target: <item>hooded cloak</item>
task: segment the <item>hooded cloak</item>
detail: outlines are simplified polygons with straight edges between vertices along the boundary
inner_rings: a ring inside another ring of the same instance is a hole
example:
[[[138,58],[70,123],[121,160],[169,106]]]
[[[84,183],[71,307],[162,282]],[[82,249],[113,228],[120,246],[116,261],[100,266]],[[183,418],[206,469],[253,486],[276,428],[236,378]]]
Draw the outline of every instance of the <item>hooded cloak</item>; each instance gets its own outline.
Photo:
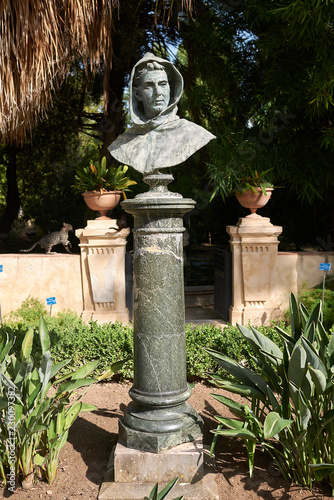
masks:
[[[183,78],[173,64],[166,60],[147,53],[133,68],[130,79],[130,114],[133,126],[115,140],[108,148],[111,155],[120,162],[131,166],[143,174],[148,174],[157,169],[165,168],[177,165],[183,162],[203,146],[216,137],[200,126],[185,119],[180,119],[177,113],[177,106],[183,91]],[[145,67],[146,62],[157,62],[165,68],[170,88],[170,98],[169,105],[155,117],[151,119],[146,119],[142,103],[135,98],[135,73],[141,66]]]

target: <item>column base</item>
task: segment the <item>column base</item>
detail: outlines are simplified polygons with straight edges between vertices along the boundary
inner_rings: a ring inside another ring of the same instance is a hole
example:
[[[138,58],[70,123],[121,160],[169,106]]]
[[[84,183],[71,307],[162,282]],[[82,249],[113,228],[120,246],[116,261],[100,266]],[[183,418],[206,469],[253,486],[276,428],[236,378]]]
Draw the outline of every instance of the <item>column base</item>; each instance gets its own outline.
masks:
[[[125,414],[124,418],[119,421],[119,435],[122,442],[129,448],[145,452],[158,453],[172,448],[183,443],[193,441],[202,436],[203,422],[201,418],[193,407],[187,403],[178,407],[159,409],[143,412],[142,413],[133,411]],[[130,404],[129,409],[133,409],[136,405]]]
[[[209,451],[203,448],[202,438],[195,441],[177,446],[171,450],[157,454],[133,450],[125,447],[123,443],[119,440],[111,455],[106,474],[98,496],[98,500],[141,500],[149,495],[155,484],[159,482],[159,491],[169,482],[178,477],[178,482],[171,492],[173,498],[184,495],[184,500],[219,500],[218,487],[215,481],[215,461],[210,456]]]

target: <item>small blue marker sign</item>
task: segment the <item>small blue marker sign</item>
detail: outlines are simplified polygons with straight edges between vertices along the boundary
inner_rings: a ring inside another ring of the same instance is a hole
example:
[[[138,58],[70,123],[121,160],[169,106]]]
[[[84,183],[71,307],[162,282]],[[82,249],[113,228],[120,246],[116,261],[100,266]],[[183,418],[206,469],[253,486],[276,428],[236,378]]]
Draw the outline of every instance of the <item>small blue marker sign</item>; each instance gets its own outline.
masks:
[[[331,264],[329,263],[321,263],[319,269],[319,270],[326,271],[330,271],[331,267]]]
[[[3,265],[0,265],[0,272],[3,272]]]
[[[47,305],[52,305],[56,304],[56,299],[55,297],[51,297],[46,299]]]

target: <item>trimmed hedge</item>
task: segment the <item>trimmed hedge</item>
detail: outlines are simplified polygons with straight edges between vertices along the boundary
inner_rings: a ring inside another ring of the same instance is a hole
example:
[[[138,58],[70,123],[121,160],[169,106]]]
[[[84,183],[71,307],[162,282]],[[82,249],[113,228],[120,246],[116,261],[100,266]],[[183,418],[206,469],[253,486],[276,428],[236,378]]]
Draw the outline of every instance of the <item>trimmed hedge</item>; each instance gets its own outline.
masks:
[[[131,325],[124,326],[119,323],[107,323],[100,325],[93,321],[86,324],[74,313],[69,311],[50,318],[44,306],[36,299],[28,299],[21,308],[6,319],[0,331],[16,337],[15,352],[19,355],[24,335],[29,327],[33,327],[37,337],[40,313],[44,316],[51,339],[51,353],[55,363],[67,358],[72,358],[71,369],[78,368],[88,362],[99,358],[100,362],[98,369],[99,374],[115,361],[122,359],[128,359],[119,373],[125,378],[133,378],[133,331]],[[248,360],[248,350],[247,343],[240,333],[237,327],[229,325],[222,329],[208,324],[194,326],[186,323],[187,374],[189,378],[207,378],[206,372],[216,371],[217,367],[213,358],[205,352],[203,348],[212,348],[239,362]],[[258,329],[276,342],[280,340],[273,327],[261,327]],[[36,361],[41,354],[39,347],[40,343],[36,337],[33,350]]]

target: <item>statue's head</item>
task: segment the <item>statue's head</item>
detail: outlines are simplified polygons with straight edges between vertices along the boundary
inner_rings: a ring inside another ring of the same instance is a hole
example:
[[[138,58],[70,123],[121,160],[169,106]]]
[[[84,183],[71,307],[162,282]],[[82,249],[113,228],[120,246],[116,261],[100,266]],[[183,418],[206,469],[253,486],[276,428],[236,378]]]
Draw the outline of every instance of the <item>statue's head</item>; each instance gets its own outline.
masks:
[[[130,87],[130,110],[132,121],[136,124],[144,124],[148,122],[162,119],[175,109],[176,113],[176,105],[180,98],[183,90],[183,78],[173,64],[166,60],[148,53],[136,64],[131,74]]]
[[[143,110],[145,118],[150,119],[155,118],[160,113],[168,107],[170,100],[170,87],[167,73],[164,66],[155,61],[150,61],[143,64],[137,68],[134,76],[134,80],[133,84],[134,88],[134,98],[138,101],[142,103]]]

